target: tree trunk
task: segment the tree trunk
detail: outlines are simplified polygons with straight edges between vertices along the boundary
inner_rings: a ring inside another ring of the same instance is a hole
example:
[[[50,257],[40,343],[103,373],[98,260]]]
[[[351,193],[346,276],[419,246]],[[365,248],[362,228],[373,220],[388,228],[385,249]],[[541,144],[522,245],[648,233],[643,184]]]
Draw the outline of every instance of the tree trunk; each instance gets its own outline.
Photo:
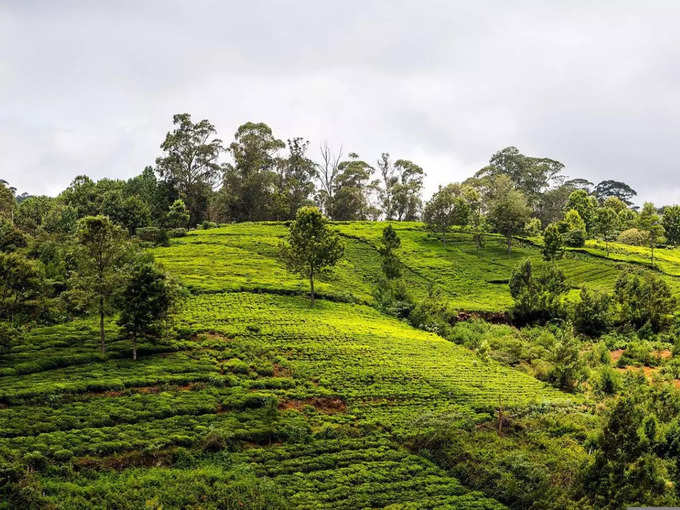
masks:
[[[137,360],[137,351],[136,340],[136,336],[133,336],[132,339],[132,344],[133,360]]]
[[[446,245],[446,233],[444,230],[442,233],[442,242],[445,247]]]
[[[314,279],[314,276],[313,271],[312,271],[309,278],[310,284],[311,305],[313,308],[315,304]]]
[[[512,236],[507,236],[507,252],[510,256],[511,253],[512,245]]]
[[[100,296],[99,301],[99,307],[100,329],[100,334],[101,350],[102,354],[105,353],[105,343],[104,320],[104,300],[103,296]]]

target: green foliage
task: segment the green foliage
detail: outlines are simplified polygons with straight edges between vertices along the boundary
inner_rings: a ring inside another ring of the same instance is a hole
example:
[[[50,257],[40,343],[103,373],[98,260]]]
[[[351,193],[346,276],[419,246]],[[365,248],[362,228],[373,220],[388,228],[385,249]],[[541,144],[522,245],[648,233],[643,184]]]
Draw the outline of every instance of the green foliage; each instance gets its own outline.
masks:
[[[132,359],[137,360],[137,341],[141,338],[156,338],[161,335],[163,326],[166,321],[176,295],[165,274],[151,264],[147,263],[139,263],[132,269],[126,286],[121,295],[120,317],[118,323],[132,341]]]
[[[166,217],[166,223],[171,228],[187,228],[190,221],[190,213],[182,199],[178,199],[171,204]]]
[[[443,244],[446,244],[446,235],[450,228],[455,225],[466,225],[470,214],[470,207],[462,195],[462,189],[460,185],[456,184],[450,184],[443,187],[440,186],[438,190],[426,204],[424,209],[423,220],[427,228],[440,234]]]
[[[156,159],[156,169],[160,176],[173,186],[186,204],[190,214],[189,225],[194,225],[203,220],[206,214],[208,197],[212,185],[220,173],[221,169],[218,159],[223,149],[221,140],[215,137],[215,128],[206,118],[194,124],[189,113],[175,114],[172,120],[175,127],[173,131],[168,132],[160,147],[164,151],[164,155]]]
[[[593,232],[597,221],[597,202],[596,198],[588,194],[586,190],[580,189],[575,191],[570,195],[565,208],[567,212],[565,219],[570,225],[570,230],[583,230],[589,233]],[[570,220],[570,215],[571,211],[575,211],[578,215],[578,220],[575,216]]]
[[[393,227],[389,225],[383,229],[382,244],[378,249],[378,251],[382,257],[382,270],[384,275],[387,280],[393,280],[398,278],[402,275],[401,264],[395,252],[401,246],[401,242]]]
[[[580,300],[575,304],[573,314],[573,322],[575,330],[579,333],[592,337],[597,337],[607,332],[613,323],[612,316],[612,300],[609,294],[591,290],[583,286],[580,293]]]
[[[298,210],[295,221],[291,224],[288,237],[288,244],[281,244],[281,256],[290,270],[309,278],[311,301],[314,306],[314,277],[336,264],[343,254],[344,248],[338,236],[328,225],[327,220],[316,207],[305,207]]]
[[[490,207],[488,218],[495,231],[506,237],[508,253],[511,253],[512,237],[521,233],[528,218],[530,213],[530,209],[526,199],[519,191],[513,189],[495,199]]]
[[[621,273],[616,282],[614,293],[614,299],[619,306],[619,315],[618,319],[621,324],[626,325],[639,329],[648,324],[655,333],[662,331],[670,325],[670,314],[676,309],[676,301],[667,283],[659,277],[649,272],[633,271],[629,270]]]
[[[662,225],[664,229],[665,235],[668,243],[676,246],[680,244],[680,205],[676,205],[672,206],[666,207],[663,210]]]
[[[617,238],[617,242],[629,245],[636,246],[644,246],[648,244],[648,234],[645,232],[636,228],[630,228],[620,233]]]
[[[523,261],[513,272],[509,282],[510,291],[515,303],[510,312],[511,316],[516,323],[523,324],[537,322],[545,322],[564,317],[565,312],[561,299],[568,289],[563,273],[553,265],[537,265],[535,268],[530,259]]]
[[[557,224],[552,223],[548,225],[543,233],[543,258],[548,261],[557,259],[562,257],[563,252],[562,248],[563,244],[562,234]]]
[[[570,328],[565,328],[561,333],[561,337],[550,354],[550,359],[553,363],[553,367],[549,375],[549,380],[557,387],[566,391],[574,391],[585,379],[587,375],[586,368],[584,361],[580,355],[580,343],[573,334]]]
[[[656,212],[654,205],[650,202],[646,202],[638,217],[638,228],[647,234],[647,239],[651,252],[651,265],[654,266],[654,250],[659,239],[664,233],[664,228],[661,222],[661,218]]]
[[[22,255],[15,253],[4,253],[0,252],[0,302],[2,305],[0,308],[0,317],[13,319],[23,303],[37,295],[41,289],[41,275],[36,264]]]

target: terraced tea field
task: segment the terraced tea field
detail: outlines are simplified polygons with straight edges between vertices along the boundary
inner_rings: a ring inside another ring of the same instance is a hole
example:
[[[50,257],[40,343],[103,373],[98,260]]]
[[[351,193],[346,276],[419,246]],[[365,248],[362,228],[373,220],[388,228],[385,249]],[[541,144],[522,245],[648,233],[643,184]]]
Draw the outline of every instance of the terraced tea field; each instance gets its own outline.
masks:
[[[112,319],[107,325],[109,340],[106,356],[99,354],[96,324],[88,320],[32,330],[25,342],[0,357],[0,460],[2,477],[17,477],[22,488],[0,503],[2,510],[37,501],[45,508],[384,508],[503,508],[499,503],[467,488],[450,473],[405,448],[409,438],[428,417],[447,416],[477,424],[492,421],[500,404],[507,410],[580,412],[581,397],[561,393],[524,373],[481,358],[465,348],[383,315],[370,306],[372,288],[381,271],[375,247],[384,224],[336,224],[345,239],[346,259],[318,285],[322,298],[312,310],[305,295],[308,283],[289,273],[277,259],[278,245],[287,231],[282,224],[242,224],[192,233],[154,251],[158,259],[193,291],[175,322],[176,335],[160,344],[142,343],[138,362],[129,361],[129,344],[121,339]],[[492,236],[479,252],[466,234],[458,233],[445,246],[416,224],[397,224],[407,283],[416,295],[425,295],[432,284],[441,286],[452,305],[462,309],[500,311],[511,302],[505,281],[516,263],[524,257],[540,258],[538,248],[519,244],[509,257],[500,239]],[[611,289],[620,263],[580,253],[559,262],[572,284]]]

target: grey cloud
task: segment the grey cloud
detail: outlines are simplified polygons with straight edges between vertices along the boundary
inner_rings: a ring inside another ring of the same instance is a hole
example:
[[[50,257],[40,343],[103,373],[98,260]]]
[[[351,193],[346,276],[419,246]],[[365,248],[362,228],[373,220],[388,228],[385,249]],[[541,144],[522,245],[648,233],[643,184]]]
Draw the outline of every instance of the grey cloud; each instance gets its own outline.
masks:
[[[0,5],[0,153],[4,156],[0,174],[25,192],[56,193],[83,170],[92,176],[130,177],[154,160],[173,113],[187,111],[197,118],[210,118],[227,142],[239,124],[248,120],[267,121],[280,137],[306,136],[315,147],[325,139],[374,161],[382,151],[416,160],[426,168],[429,193],[442,183],[463,179],[482,166],[493,152],[507,145],[517,145],[522,151],[563,160],[571,177],[625,179],[640,191],[640,199],[666,203],[680,201],[674,151],[680,129],[679,69],[680,37],[675,26],[680,10],[676,2],[556,3],[535,2],[355,1],[336,3],[303,1],[171,2],[159,1],[138,2],[10,2]]]

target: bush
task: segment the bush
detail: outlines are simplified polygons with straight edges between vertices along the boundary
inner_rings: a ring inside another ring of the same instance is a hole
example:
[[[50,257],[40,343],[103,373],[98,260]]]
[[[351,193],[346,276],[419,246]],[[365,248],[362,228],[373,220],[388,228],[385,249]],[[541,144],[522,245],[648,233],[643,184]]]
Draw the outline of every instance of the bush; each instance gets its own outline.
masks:
[[[201,227],[201,228],[205,230],[218,227],[217,226],[217,223],[206,220],[202,222]]]
[[[580,300],[574,307],[573,317],[574,327],[577,332],[592,337],[598,337],[606,332],[610,328],[611,324],[610,312],[611,306],[611,297],[607,294],[596,291],[591,291],[584,287],[581,291]]]
[[[622,382],[620,374],[610,367],[605,367],[600,371],[599,377],[596,381],[596,389],[600,392],[606,395],[612,395],[618,392],[622,386]]]
[[[518,324],[537,323],[543,323],[555,319],[564,318],[564,308],[561,302],[561,298],[568,290],[564,274],[554,266],[550,264],[539,264],[534,267],[528,258],[514,270],[509,281],[510,292],[515,302],[514,306],[510,311],[510,315],[513,321]]]
[[[20,337],[20,331],[14,327],[8,322],[4,321],[0,321],[0,353],[7,351]]]
[[[168,235],[170,238],[174,238],[183,237],[187,235],[187,228],[178,227],[177,228],[173,228],[168,230]]]
[[[586,234],[585,230],[568,230],[563,236],[563,241],[566,246],[571,247],[581,247],[585,246]]]
[[[632,228],[622,231],[617,238],[617,242],[630,245],[639,246],[646,246],[648,243],[648,234],[645,232],[636,228]]]

